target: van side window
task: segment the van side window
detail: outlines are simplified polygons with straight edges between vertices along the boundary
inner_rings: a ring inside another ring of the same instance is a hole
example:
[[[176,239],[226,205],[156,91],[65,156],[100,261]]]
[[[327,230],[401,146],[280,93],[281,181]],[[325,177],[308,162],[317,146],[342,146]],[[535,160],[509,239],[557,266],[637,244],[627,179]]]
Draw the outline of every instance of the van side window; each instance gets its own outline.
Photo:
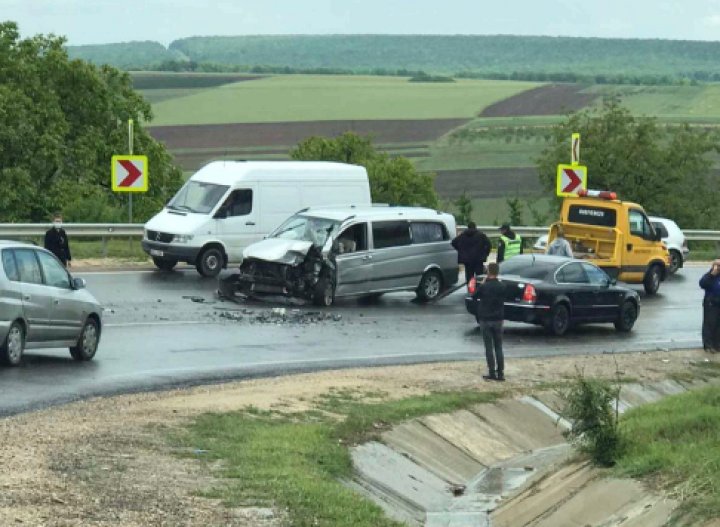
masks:
[[[250,214],[253,208],[253,193],[252,189],[237,189],[232,192],[225,201],[223,207],[226,208],[228,217],[237,216],[244,216]]]
[[[444,224],[436,222],[411,222],[412,243],[417,244],[430,243],[448,240],[450,239]]]
[[[39,263],[35,255],[35,251],[28,249],[18,249],[14,251],[19,273],[20,279],[22,282],[34,284],[43,284],[43,279]]]
[[[409,224],[407,221],[388,221],[386,222],[374,222],[372,225],[374,245],[374,249],[411,245],[411,240]]]
[[[653,230],[646,216],[639,210],[635,209],[630,209],[629,214],[630,234],[641,237],[647,240],[653,240]]]
[[[2,262],[5,273],[9,280],[14,281],[19,281],[20,279],[18,268],[12,250],[2,250]]]
[[[337,238],[338,248],[339,254],[343,254],[361,251],[365,251],[368,249],[367,236],[367,223],[359,223],[344,230]]]

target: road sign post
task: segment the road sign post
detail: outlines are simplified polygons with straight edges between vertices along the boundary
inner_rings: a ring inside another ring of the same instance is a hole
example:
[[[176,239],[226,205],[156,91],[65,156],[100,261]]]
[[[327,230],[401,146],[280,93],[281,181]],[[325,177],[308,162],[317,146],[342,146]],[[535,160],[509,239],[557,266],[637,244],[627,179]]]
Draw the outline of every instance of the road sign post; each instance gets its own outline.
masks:
[[[128,215],[129,223],[132,223],[133,217],[133,206],[132,197],[134,192],[147,192],[148,188],[149,174],[148,157],[144,156],[133,155],[133,141],[134,137],[133,128],[133,120],[128,120],[128,145],[129,155],[118,155],[112,156],[111,165],[111,187],[114,192],[128,192]]]
[[[580,155],[580,133],[573,133],[571,139],[571,165],[579,165]]]
[[[577,196],[581,190],[587,190],[587,167],[577,164],[573,165],[559,164],[557,170],[557,196],[562,197]]]

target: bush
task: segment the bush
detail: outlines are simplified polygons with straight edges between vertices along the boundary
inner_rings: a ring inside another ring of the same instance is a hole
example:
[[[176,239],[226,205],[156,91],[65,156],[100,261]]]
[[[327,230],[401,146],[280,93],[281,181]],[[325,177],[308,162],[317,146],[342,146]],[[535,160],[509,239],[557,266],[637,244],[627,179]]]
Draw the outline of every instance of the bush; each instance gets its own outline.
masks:
[[[588,454],[597,465],[610,466],[614,465],[621,452],[623,444],[618,425],[618,418],[617,401],[620,391],[619,384],[613,385],[607,381],[596,379],[588,379],[580,372],[569,388],[559,393],[566,404],[561,415],[572,424],[572,428],[564,433],[565,437],[582,452]]]

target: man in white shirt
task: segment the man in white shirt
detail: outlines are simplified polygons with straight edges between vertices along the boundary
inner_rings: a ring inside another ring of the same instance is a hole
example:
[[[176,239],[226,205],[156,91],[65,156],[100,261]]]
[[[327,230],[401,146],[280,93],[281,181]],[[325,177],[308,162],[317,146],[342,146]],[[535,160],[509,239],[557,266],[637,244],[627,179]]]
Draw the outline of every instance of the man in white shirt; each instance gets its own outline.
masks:
[[[564,231],[562,226],[557,226],[557,235],[553,242],[548,245],[546,252],[549,255],[565,256],[573,259],[573,254],[571,246],[569,242],[565,239],[564,235]]]

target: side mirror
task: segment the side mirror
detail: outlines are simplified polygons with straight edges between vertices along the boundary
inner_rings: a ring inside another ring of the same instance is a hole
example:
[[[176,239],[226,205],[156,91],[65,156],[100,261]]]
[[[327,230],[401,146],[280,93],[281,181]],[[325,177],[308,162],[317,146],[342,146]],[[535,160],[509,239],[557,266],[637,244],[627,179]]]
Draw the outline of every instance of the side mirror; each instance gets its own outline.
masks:
[[[661,231],[656,229],[655,232],[655,241],[661,241],[663,236]]]
[[[86,280],[83,278],[73,278],[72,282],[73,288],[77,290],[86,288]]]

